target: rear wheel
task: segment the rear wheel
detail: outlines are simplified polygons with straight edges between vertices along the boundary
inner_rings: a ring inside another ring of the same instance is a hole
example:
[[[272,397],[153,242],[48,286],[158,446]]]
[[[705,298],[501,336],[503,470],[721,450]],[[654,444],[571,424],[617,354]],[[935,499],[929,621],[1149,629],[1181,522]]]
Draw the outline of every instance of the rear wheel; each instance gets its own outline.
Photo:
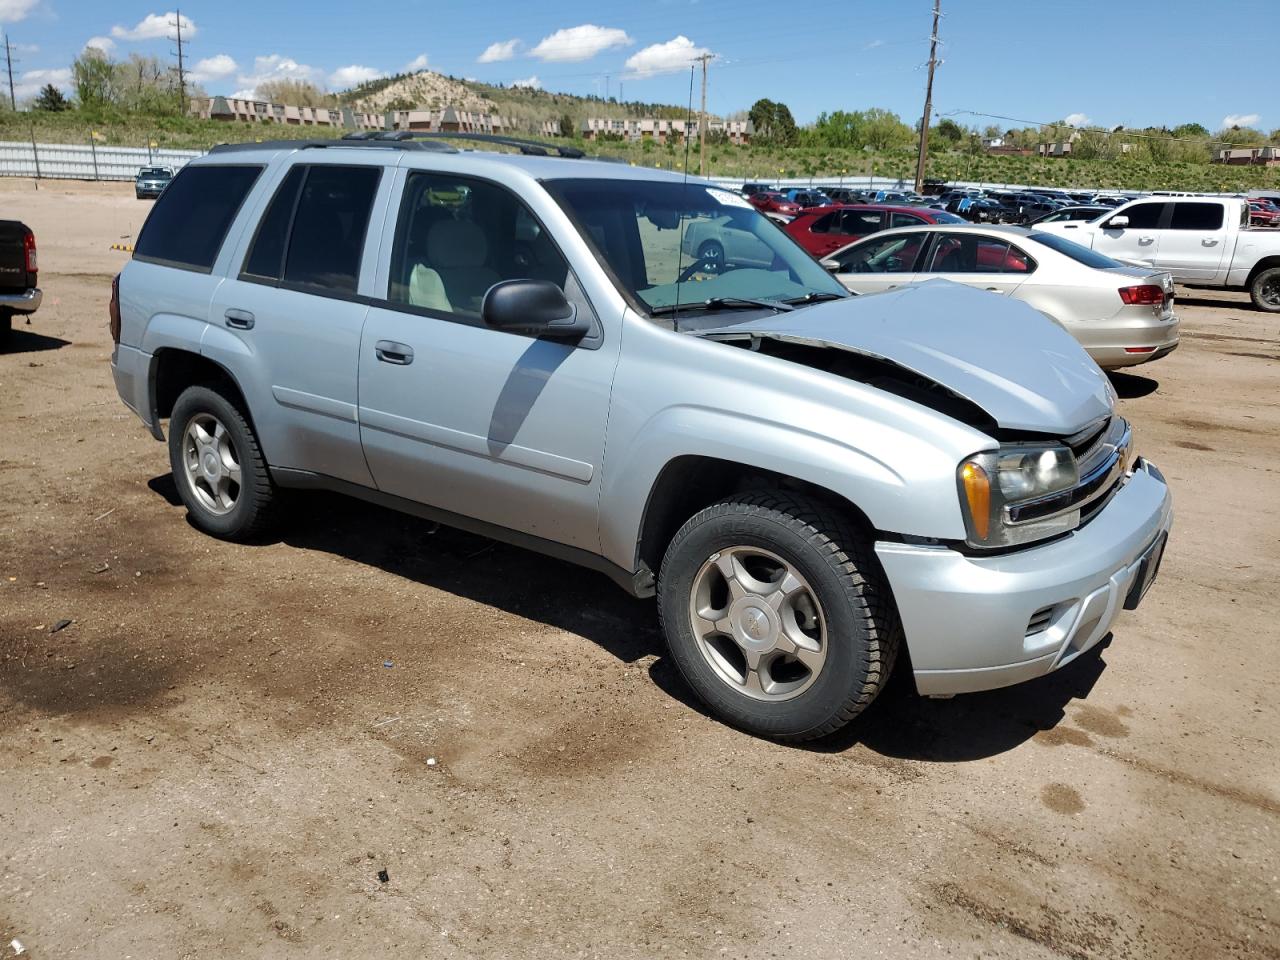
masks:
[[[175,403],[170,421],[169,452],[175,482],[193,523],[202,530],[220,538],[238,541],[252,539],[267,530],[273,518],[275,492],[256,437],[244,414],[231,402],[211,387],[193,386],[184,390]]]
[[[779,491],[764,491],[717,503],[691,518],[674,537],[664,559],[658,584],[660,618],[673,658],[686,680],[718,717],[737,727],[775,739],[800,741],[824,736],[847,724],[875,698],[889,676],[897,651],[899,630],[892,600],[868,546],[841,514],[818,502]]]
[[[1260,271],[1251,284],[1250,291],[1252,302],[1257,309],[1268,312],[1280,312],[1280,267],[1273,267]]]

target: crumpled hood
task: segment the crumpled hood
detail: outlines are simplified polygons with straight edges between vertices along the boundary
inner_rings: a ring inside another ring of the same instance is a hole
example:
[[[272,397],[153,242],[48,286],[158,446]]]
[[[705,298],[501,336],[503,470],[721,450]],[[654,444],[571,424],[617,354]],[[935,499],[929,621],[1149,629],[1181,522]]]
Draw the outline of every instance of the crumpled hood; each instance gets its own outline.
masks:
[[[1003,428],[1069,436],[1112,411],[1111,391],[1106,376],[1070,334],[1023,302],[943,280],[933,280],[892,291],[815,305],[738,324],[701,331],[703,336],[752,335],[843,349],[888,360],[940,384],[978,405]]]

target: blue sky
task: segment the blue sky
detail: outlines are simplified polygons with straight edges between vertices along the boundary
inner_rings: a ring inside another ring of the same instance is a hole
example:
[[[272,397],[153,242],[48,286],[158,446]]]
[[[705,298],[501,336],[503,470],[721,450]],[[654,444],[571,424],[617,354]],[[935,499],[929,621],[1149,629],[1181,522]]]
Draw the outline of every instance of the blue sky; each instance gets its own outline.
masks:
[[[786,102],[801,123],[825,111],[883,106],[913,123],[922,106],[931,0],[815,0],[799,6],[753,0],[649,0],[645,3],[416,0],[312,0],[305,4],[238,0],[194,0],[180,8],[193,27],[189,52],[197,77],[210,92],[234,93],[272,76],[299,76],[336,90],[353,80],[423,65],[443,73],[501,83],[535,83],[549,90],[618,95],[620,84],[627,99],[684,103],[689,94],[689,60],[703,51],[713,52],[708,107],[718,114],[746,108],[760,96]],[[972,111],[1037,121],[1063,119],[1114,126],[1199,122],[1214,131],[1228,118],[1269,130],[1280,126],[1275,46],[1280,29],[1280,0],[1058,0],[943,0],[942,47],[934,99],[935,112],[972,125],[1011,124],[955,111]],[[167,57],[173,45],[164,38],[174,6],[124,0],[0,0],[0,22],[16,46],[19,95],[49,81],[65,85],[69,63],[88,41],[108,48],[119,58],[135,51]]]

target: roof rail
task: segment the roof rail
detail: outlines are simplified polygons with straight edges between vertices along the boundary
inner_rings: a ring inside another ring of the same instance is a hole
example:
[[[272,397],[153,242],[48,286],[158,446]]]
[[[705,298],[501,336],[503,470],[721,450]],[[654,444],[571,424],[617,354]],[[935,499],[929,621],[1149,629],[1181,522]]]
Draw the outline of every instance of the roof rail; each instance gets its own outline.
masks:
[[[581,149],[503,135],[493,134],[440,131],[391,131],[372,134],[372,138],[378,141],[396,141],[394,142],[445,140],[449,139],[498,144],[518,148],[522,154],[538,156],[549,156],[551,150],[560,157],[579,159],[587,156]],[[364,139],[364,132],[346,135],[343,139]]]
[[[361,131],[336,139],[317,140],[285,139],[265,141],[218,144],[210,149],[209,154],[261,150],[284,150],[319,149],[341,147],[364,147],[456,153],[457,149],[445,143],[431,143],[415,142],[404,136],[388,136],[378,131]]]

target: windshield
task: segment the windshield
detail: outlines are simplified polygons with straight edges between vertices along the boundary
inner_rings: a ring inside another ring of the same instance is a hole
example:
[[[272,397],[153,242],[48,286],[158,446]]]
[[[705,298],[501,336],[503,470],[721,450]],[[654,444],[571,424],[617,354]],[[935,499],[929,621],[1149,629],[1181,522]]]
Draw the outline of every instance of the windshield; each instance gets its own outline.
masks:
[[[782,230],[737,194],[699,182],[585,179],[553,181],[546,184],[612,274],[622,293],[637,307],[651,314],[684,313],[727,306],[746,309],[741,300],[780,302],[809,297],[846,297],[849,293]]]
[[[169,170],[162,168],[143,168],[139,173],[138,177],[153,178],[166,178],[170,177]]]
[[[1084,246],[1054,234],[1034,232],[1029,235],[1031,239],[1086,266],[1101,269],[1122,268],[1124,264]]]

